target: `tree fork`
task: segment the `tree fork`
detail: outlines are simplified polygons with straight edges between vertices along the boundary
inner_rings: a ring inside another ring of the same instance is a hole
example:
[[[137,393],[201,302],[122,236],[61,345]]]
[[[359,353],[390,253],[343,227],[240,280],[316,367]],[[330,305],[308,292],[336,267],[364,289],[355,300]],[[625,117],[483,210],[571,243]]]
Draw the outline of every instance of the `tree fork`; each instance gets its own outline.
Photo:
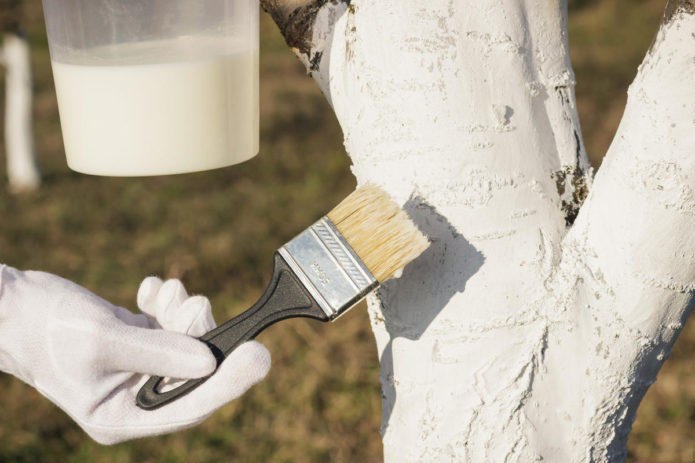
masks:
[[[619,461],[625,458],[627,438],[637,407],[667,356],[695,300],[695,240],[688,231],[695,227],[695,90],[687,76],[695,75],[695,15],[692,0],[670,0],[656,39],[631,87],[624,117],[599,173],[594,180],[583,145],[574,96],[574,77],[569,60],[566,5],[540,0],[479,1],[436,0],[261,1],[334,108],[357,181],[379,183],[401,203],[433,243],[430,249],[368,302],[381,365],[384,452],[386,461]]]

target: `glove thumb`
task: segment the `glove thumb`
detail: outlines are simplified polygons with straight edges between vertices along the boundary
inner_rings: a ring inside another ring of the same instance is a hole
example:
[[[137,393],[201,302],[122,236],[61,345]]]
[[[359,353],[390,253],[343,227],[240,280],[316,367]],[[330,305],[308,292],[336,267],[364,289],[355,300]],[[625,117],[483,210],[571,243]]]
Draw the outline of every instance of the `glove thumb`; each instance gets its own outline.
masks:
[[[187,335],[163,330],[143,328],[119,323],[107,329],[95,330],[93,326],[83,326],[73,323],[68,324],[56,323],[51,327],[51,331],[61,331],[51,337],[53,344],[50,351],[55,363],[66,363],[64,371],[76,372],[75,367],[86,369],[84,374],[91,376],[116,372],[130,372],[148,375],[191,379],[210,375],[216,368],[216,358],[205,344]]]

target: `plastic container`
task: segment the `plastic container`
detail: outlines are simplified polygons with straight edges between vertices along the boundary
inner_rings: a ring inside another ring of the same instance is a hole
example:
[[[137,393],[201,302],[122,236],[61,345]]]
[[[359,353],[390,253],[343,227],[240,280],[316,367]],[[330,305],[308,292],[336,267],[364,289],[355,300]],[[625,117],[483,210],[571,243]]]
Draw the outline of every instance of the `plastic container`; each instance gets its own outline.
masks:
[[[258,0],[43,0],[54,77],[68,167],[83,173],[114,176],[135,176],[183,173],[222,167],[248,160],[258,152],[259,138],[258,94]]]

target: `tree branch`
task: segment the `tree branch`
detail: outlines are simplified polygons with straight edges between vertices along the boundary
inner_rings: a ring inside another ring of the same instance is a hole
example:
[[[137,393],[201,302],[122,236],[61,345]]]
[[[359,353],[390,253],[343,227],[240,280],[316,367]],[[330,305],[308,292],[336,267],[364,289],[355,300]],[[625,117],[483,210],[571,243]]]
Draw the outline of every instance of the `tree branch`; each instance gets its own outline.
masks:
[[[695,89],[691,78],[695,73],[695,10],[693,1],[673,0],[668,3],[660,29],[628,92],[628,102],[621,123],[595,180],[593,188],[563,246],[563,259],[555,278],[576,281],[575,289],[566,295],[573,300],[577,318],[590,316],[576,323],[583,328],[582,344],[601,351],[587,367],[586,383],[606,385],[593,390],[593,400],[601,404],[593,419],[597,427],[612,435],[606,455],[621,456],[639,403],[669,353],[695,301],[695,240],[690,232],[695,226]],[[554,368],[549,366],[549,374],[559,374],[564,361],[559,359]]]

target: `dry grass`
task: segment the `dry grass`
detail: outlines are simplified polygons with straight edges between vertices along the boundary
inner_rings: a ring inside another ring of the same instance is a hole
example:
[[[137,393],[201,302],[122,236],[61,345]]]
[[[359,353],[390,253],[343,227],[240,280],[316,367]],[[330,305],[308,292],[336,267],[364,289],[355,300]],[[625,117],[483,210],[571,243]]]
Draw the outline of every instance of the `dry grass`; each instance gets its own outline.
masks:
[[[26,26],[34,50],[36,138],[46,184],[38,193],[13,197],[0,193],[0,248],[3,262],[22,268],[37,268],[57,273],[81,283],[114,302],[133,308],[137,284],[147,274],[182,278],[191,291],[211,296],[218,321],[243,309],[260,294],[270,271],[272,251],[334,206],[354,188],[337,121],[317,89],[284,44],[272,23],[262,15],[261,155],[235,168],[191,175],[142,179],[113,179],[83,176],[66,170],[39,1],[30,0]],[[367,319],[358,307],[335,324],[327,325],[296,319],[270,329],[259,338],[270,348],[274,362],[269,378],[197,428],[173,435],[102,448],[88,439],[69,418],[27,386],[7,376],[0,376],[0,462],[214,462],[218,461],[327,462],[375,462],[381,460],[378,362]],[[576,1],[572,3],[570,40],[578,83],[577,92],[586,144],[593,159],[598,160],[611,139],[624,105],[625,91],[653,35],[664,2],[653,0]],[[641,408],[630,443],[630,462],[695,462],[695,379],[688,357],[695,342],[695,326],[689,323]]]

